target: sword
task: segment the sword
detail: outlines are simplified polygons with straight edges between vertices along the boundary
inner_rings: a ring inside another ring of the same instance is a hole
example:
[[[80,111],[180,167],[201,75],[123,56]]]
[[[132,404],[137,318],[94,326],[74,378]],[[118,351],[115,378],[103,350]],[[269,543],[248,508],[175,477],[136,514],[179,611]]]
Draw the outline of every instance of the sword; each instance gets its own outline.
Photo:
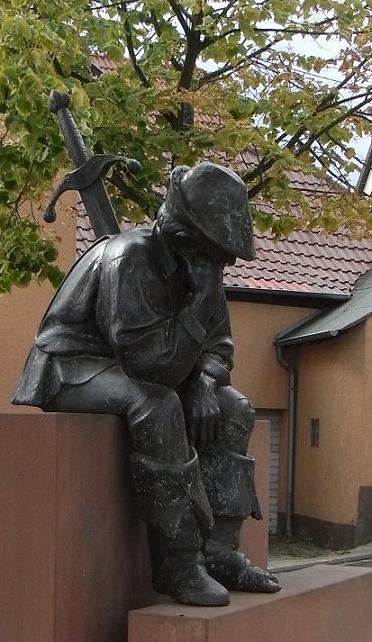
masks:
[[[108,194],[105,187],[103,179],[110,167],[117,163],[121,164],[125,172],[134,174],[139,172],[141,167],[138,161],[118,155],[104,154],[96,154],[88,158],[87,150],[83,139],[74,119],[69,110],[70,99],[69,95],[52,90],[49,97],[48,104],[49,110],[57,115],[59,123],[69,154],[75,164],[75,170],[67,173],[54,192],[44,214],[44,221],[49,222],[56,221],[56,213],[55,206],[61,194],[68,190],[78,190],[97,239],[105,235],[114,235],[119,233],[120,229]]]

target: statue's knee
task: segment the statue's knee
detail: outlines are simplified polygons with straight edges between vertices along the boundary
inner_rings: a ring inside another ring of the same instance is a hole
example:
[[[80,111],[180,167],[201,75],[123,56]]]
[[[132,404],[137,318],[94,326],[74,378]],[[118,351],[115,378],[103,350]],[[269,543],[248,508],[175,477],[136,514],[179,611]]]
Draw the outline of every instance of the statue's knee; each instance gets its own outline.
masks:
[[[241,393],[232,388],[226,388],[226,389],[222,403],[223,414],[234,423],[243,425],[250,429],[252,429],[254,423],[255,411],[250,401]]]
[[[248,446],[249,439],[254,423],[254,410],[250,401],[243,395],[232,388],[227,388],[223,393],[223,399],[221,395],[222,424],[221,429],[221,438],[226,447],[239,452],[245,452]]]
[[[187,460],[187,445],[183,411],[181,402],[178,396],[173,390],[160,386],[158,390],[153,390],[151,394],[135,402],[127,415],[128,425],[134,450],[156,460],[165,462],[183,460]]]
[[[127,413],[127,417],[131,425],[142,425],[147,424],[151,425],[160,424],[169,424],[172,418],[182,413],[182,405],[178,396],[175,391],[164,386],[155,386],[150,384],[139,394],[135,395],[129,405]]]
[[[255,416],[255,411],[250,401],[245,397],[241,397],[236,401],[235,408],[235,417],[240,420],[243,424],[247,426],[248,429],[252,430],[254,424]]]
[[[183,409],[181,401],[177,393],[173,390],[169,390],[169,391],[164,399],[163,404],[168,407],[168,412],[173,416],[182,414],[183,417]]]

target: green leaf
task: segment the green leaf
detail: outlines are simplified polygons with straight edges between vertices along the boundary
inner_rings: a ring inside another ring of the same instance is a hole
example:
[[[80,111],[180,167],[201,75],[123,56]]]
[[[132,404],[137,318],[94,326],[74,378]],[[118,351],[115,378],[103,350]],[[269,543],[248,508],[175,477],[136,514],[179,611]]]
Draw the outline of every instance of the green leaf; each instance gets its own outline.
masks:
[[[79,111],[84,111],[89,109],[90,101],[89,97],[85,90],[79,85],[74,85],[72,89],[71,95],[72,99],[72,108]]]
[[[105,45],[105,50],[110,59],[114,62],[122,62],[123,60],[123,49],[114,43],[110,43],[110,44]]]
[[[24,96],[20,95],[17,99],[15,105],[18,112],[23,116],[29,116],[32,112],[32,104],[30,100],[29,100]]]

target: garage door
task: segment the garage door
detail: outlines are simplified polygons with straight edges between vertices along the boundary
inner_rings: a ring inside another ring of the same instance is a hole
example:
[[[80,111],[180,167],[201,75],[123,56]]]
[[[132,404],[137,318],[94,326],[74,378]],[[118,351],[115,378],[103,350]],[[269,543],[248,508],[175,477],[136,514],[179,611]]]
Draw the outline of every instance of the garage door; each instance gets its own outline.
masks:
[[[279,476],[280,454],[280,416],[278,413],[264,412],[258,410],[256,413],[256,419],[269,421],[271,426],[270,435],[270,468],[269,491],[269,530],[270,534],[276,534],[278,530],[278,517],[279,495]]]

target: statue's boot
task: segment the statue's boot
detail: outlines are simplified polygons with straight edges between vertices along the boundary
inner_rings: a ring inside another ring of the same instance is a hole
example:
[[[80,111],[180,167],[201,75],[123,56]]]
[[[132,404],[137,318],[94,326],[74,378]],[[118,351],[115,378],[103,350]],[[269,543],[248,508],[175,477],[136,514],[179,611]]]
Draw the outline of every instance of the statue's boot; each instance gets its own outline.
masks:
[[[220,583],[208,574],[201,549],[203,539],[201,535],[202,528],[206,531],[213,528],[213,518],[201,479],[198,456],[192,448],[189,462],[177,464],[160,463],[141,455],[133,454],[131,458],[136,495],[141,515],[148,526],[149,542],[153,574],[153,586],[156,591],[169,595],[178,601],[187,604],[206,606],[221,606],[229,604],[229,593]]]
[[[214,528],[205,542],[204,549],[207,572],[229,590],[253,592],[276,592],[281,588],[276,578],[260,568],[253,566],[243,553],[238,551],[240,530],[245,517],[251,516],[256,519],[262,519],[262,515],[255,489],[254,478],[255,460],[251,457],[218,445],[201,454],[203,479],[209,500],[215,519],[215,524]]]
[[[238,551],[240,530],[243,520],[239,517],[215,517],[215,526],[209,538],[205,543],[205,555],[207,572],[214,578],[228,589],[237,591],[271,593],[279,591],[281,587],[276,577],[258,567],[252,565],[249,559],[242,553]]]

